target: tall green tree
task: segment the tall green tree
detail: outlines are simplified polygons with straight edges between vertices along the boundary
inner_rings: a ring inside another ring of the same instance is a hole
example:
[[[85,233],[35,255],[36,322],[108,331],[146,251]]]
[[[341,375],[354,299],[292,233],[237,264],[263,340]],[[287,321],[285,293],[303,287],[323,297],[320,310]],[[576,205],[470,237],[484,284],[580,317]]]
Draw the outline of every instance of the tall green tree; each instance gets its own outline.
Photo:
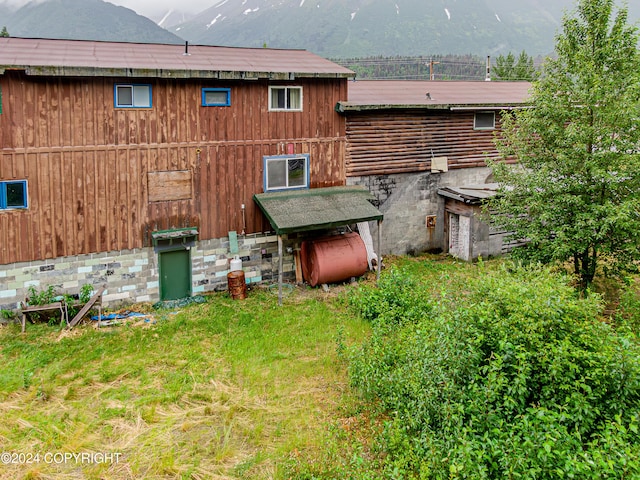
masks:
[[[570,261],[583,289],[590,285],[599,266],[607,273],[620,273],[637,270],[640,251],[640,61],[637,27],[628,24],[626,8],[614,11],[614,0],[579,0],[576,12],[563,18],[563,30],[556,39],[556,56],[544,63],[540,79],[533,84],[530,100],[532,108],[522,109],[504,118],[502,135],[496,140],[503,157],[517,160],[517,166],[506,162],[489,162],[500,185],[500,194],[488,204],[495,221],[518,238],[528,240],[527,246],[516,251],[516,255],[541,262]]]
[[[6,27],[7,26],[3,26],[1,30],[0,31],[0,37],[8,37],[10,36],[8,31]]]
[[[515,56],[511,51],[505,56],[500,54],[496,59],[496,63],[493,69],[494,76],[501,80],[506,80],[513,81],[517,80],[530,81],[534,80],[537,76],[537,72],[534,63],[534,59],[528,55],[525,51],[522,51],[516,60]]]

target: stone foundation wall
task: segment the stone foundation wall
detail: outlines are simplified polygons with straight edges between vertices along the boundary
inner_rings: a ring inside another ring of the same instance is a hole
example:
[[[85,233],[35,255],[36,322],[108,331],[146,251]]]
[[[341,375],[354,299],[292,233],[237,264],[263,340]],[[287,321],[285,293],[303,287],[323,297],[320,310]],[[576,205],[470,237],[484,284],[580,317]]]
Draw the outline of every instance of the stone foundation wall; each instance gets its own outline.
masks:
[[[478,167],[452,170],[442,173],[433,173],[429,172],[351,177],[347,178],[347,184],[365,186],[376,198],[376,206],[384,215],[381,232],[382,254],[415,254],[426,251],[442,249],[444,245],[444,199],[437,194],[438,189],[448,186],[459,186],[473,184],[485,184],[492,174],[488,167]],[[428,228],[426,222],[426,216],[436,216],[436,226]],[[376,239],[377,229],[376,222],[370,222],[370,227],[373,238]]]
[[[103,296],[103,304],[110,307],[126,304],[150,302],[154,303],[160,300],[160,289],[158,267],[158,253],[153,247],[133,250],[100,253],[52,259],[36,262],[17,263],[0,266],[0,309],[15,311],[28,294],[28,287],[33,286],[39,291],[46,289],[49,285],[54,285],[59,293],[76,294],[84,284],[90,284],[97,288],[105,284],[107,288]],[[226,290],[230,259],[237,255],[243,260],[243,269],[246,283],[278,282],[278,261],[277,236],[273,234],[250,234],[237,237],[237,253],[234,242],[230,242],[228,237],[195,242],[190,248],[192,271],[192,291],[194,295],[214,291]],[[283,237],[283,270],[285,280],[295,279],[295,267],[292,249],[299,247],[298,237]]]

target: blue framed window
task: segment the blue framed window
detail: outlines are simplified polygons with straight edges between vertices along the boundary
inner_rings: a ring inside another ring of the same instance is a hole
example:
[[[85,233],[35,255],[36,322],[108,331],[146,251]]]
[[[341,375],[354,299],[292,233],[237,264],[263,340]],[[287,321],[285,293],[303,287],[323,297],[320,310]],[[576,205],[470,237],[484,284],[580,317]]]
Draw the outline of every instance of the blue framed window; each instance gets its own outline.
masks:
[[[0,181],[0,210],[13,209],[26,209],[28,205],[27,196],[27,180],[17,180],[15,181]]]
[[[231,88],[202,88],[202,106],[231,106]]]
[[[279,190],[292,189],[300,189],[309,188],[309,154],[296,154],[298,155],[275,156],[263,156],[264,168],[264,192]]]
[[[148,84],[116,84],[114,88],[114,103],[116,108],[152,108],[152,87]]]

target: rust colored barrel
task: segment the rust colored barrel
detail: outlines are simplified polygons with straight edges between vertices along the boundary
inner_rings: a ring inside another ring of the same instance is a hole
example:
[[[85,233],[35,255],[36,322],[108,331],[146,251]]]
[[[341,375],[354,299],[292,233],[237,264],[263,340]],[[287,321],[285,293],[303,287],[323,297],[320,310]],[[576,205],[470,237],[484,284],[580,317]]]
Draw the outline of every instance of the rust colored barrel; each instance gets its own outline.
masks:
[[[341,235],[337,235],[304,241],[301,246],[301,261],[304,279],[312,286],[320,284],[339,282],[354,277],[362,275],[366,272],[368,267],[366,247],[360,236],[356,233],[349,233]]]
[[[243,299],[247,298],[247,288],[245,278],[244,271],[241,270],[237,271],[232,271],[227,274],[228,286],[229,291],[231,295],[234,300]]]

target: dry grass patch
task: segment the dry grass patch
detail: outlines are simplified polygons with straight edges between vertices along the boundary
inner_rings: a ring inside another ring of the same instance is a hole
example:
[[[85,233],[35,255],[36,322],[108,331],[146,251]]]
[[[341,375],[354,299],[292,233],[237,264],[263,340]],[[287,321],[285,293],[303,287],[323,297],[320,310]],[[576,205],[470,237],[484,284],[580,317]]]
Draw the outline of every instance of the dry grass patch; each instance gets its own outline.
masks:
[[[223,294],[211,296],[206,303],[189,306],[178,312],[155,312],[156,323],[129,324],[97,329],[88,324],[69,333],[47,325],[30,325],[24,337],[16,325],[1,329],[0,370],[0,450],[40,457],[38,462],[3,465],[0,479],[33,478],[99,478],[103,479],[158,478],[224,479],[229,478],[278,478],[284,475],[280,464],[294,451],[321,449],[326,422],[334,416],[347,381],[345,368],[335,352],[338,333],[348,342],[357,341],[367,335],[368,326],[344,312],[338,294],[329,298],[319,290],[295,289],[286,297],[283,307],[277,307],[277,297],[267,290],[254,289],[245,301],[233,301]],[[118,454],[117,462],[44,461],[44,455],[66,454]]]

